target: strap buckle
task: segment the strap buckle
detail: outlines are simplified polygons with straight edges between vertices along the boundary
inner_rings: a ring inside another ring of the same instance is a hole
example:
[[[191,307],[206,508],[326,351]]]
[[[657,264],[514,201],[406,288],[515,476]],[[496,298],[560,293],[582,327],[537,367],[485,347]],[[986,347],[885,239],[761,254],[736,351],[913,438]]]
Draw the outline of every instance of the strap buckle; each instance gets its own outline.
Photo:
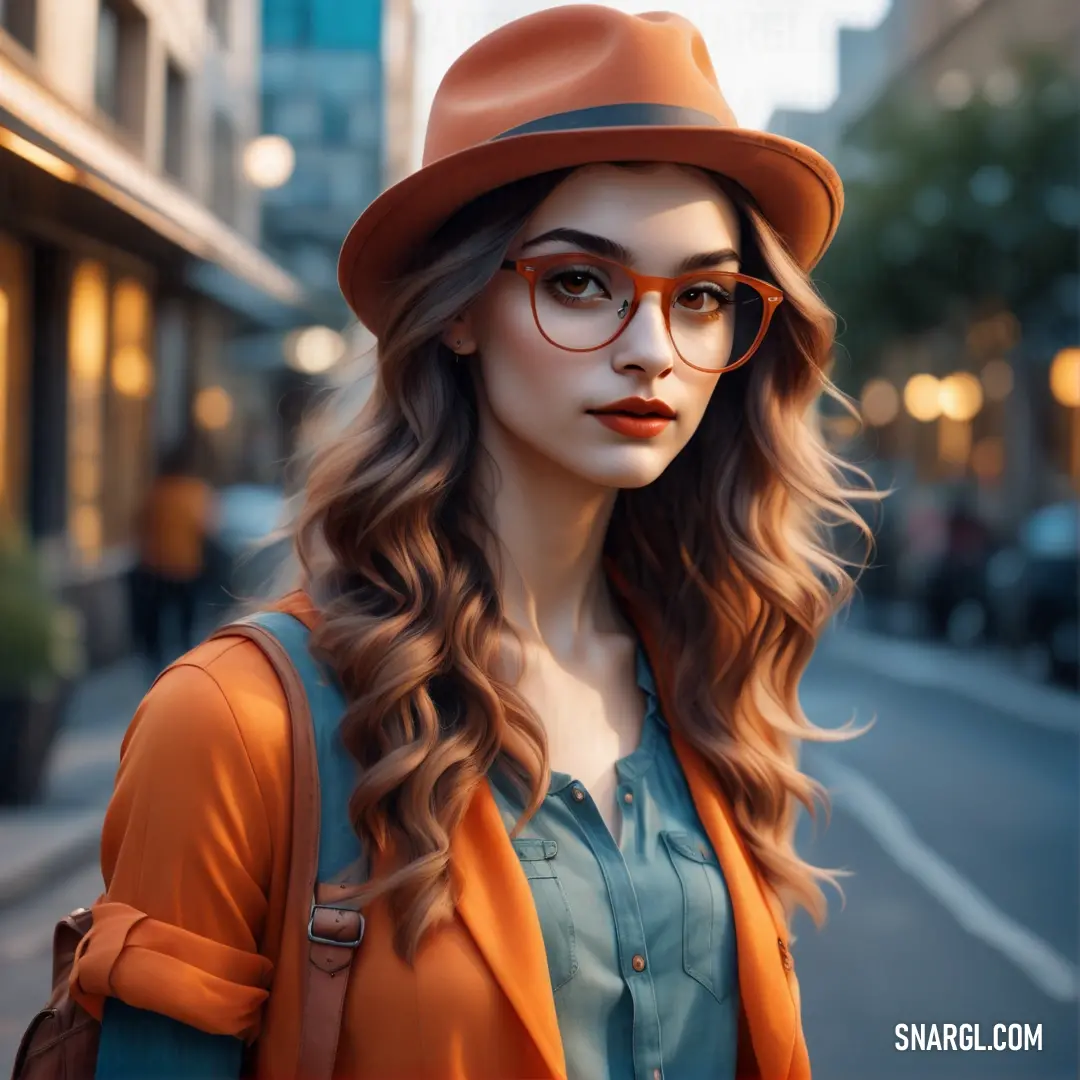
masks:
[[[364,915],[354,908],[331,904],[313,903],[308,925],[308,939],[311,943],[348,948],[354,950],[359,947],[365,934],[366,922]],[[328,911],[343,912],[358,917],[358,930],[355,939],[339,939],[323,937],[315,933],[315,925],[316,912],[321,909]]]

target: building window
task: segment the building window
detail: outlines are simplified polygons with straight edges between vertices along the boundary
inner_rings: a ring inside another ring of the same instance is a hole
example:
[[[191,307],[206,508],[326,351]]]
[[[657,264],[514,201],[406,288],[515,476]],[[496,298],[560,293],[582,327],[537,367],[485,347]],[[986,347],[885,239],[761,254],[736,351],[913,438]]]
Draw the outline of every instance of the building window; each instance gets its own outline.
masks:
[[[207,0],[207,21],[215,34],[219,45],[223,48],[228,48],[229,42],[228,24],[229,20],[229,0]]]
[[[37,7],[36,0],[0,0],[0,26],[26,49],[33,52],[36,46],[36,29]]]
[[[111,298],[111,327],[109,357],[109,384],[107,389],[105,454],[108,476],[103,502],[104,542],[107,547],[129,544],[134,538],[140,505],[148,483],[149,401],[154,385],[154,371],[149,352],[151,340],[151,301],[147,287],[135,277],[124,277],[116,282]]]
[[[348,103],[332,99],[323,101],[322,110],[322,143],[329,146],[340,146],[345,144],[349,141],[350,133],[350,109]]]
[[[96,565],[107,547],[130,544],[134,539],[138,510],[148,479],[146,468],[149,445],[148,415],[154,372],[149,352],[151,337],[151,299],[146,286],[136,278],[124,277],[112,284],[107,268],[97,260],[85,259],[76,264],[71,285],[68,328],[68,434],[67,438],[68,532],[77,564],[87,567]]]
[[[129,0],[100,0],[95,57],[95,100],[100,109],[121,127],[141,140],[144,132],[146,86],[147,20]]]
[[[307,43],[307,23],[306,0],[264,0],[263,13],[263,45],[268,48],[287,48],[300,46]]]
[[[184,74],[173,62],[168,61],[166,71],[164,166],[166,172],[178,180],[184,180],[186,173],[187,141],[187,80]]]
[[[233,126],[229,118],[219,112],[214,118],[212,139],[213,150],[211,196],[211,206],[216,215],[228,223],[232,223],[235,215],[236,191],[236,138]]]

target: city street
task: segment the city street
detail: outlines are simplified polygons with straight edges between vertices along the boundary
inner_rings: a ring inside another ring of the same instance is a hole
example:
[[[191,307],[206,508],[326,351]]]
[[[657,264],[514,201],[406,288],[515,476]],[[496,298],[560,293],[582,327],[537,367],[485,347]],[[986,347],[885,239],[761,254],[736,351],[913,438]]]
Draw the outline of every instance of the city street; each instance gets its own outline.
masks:
[[[850,870],[844,908],[832,892],[830,920],[821,933],[801,919],[794,948],[815,1080],[999,1080],[1073,1080],[1078,1074],[1077,984],[1080,797],[1078,788],[1080,701],[1062,692],[1023,682],[981,658],[956,658],[936,647],[878,639],[849,630],[824,643],[804,684],[804,704],[812,719],[826,726],[877,719],[872,732],[847,746],[807,749],[804,762],[835,792],[832,824],[816,838],[805,828],[800,850],[819,865]],[[83,864],[0,914],[0,1063],[7,1064],[33,1005],[48,993],[50,923],[73,906],[92,900],[101,886],[95,866]],[[982,1044],[992,1044],[994,1024],[1041,1025],[1041,1051],[897,1051],[895,1025],[977,1024]],[[107,785],[111,765],[103,748],[118,730],[114,721],[98,730],[99,764],[84,766],[83,799]],[[85,731],[75,733],[89,748],[93,737]]]

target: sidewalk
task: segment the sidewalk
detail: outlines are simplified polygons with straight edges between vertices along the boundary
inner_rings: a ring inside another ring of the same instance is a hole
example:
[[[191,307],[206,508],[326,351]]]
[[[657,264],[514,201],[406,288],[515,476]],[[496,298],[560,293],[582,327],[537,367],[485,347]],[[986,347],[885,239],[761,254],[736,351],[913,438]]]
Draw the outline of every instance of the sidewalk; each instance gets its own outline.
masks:
[[[0,809],[0,910],[26,898],[55,876],[66,873],[97,858],[104,809],[112,789],[122,736],[151,679],[147,665],[134,657],[88,675],[75,690],[48,766],[44,799],[34,806]]]

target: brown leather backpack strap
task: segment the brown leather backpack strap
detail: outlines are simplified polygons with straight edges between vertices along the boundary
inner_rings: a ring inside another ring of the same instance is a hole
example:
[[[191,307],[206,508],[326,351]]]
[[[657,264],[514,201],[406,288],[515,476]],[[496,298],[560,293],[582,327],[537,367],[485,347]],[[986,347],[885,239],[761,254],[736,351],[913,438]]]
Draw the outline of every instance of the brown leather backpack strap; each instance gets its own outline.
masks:
[[[253,621],[241,620],[219,629],[214,636],[242,636],[256,643],[272,664],[284,691],[290,715],[293,753],[293,827],[286,912],[307,911],[308,963],[305,968],[297,1075],[305,1080],[333,1080],[349,970],[364,933],[364,917],[339,896],[345,886],[317,884],[321,808],[318,762],[310,706],[303,682],[287,651],[276,636]],[[293,933],[299,928],[286,923],[285,933]]]

